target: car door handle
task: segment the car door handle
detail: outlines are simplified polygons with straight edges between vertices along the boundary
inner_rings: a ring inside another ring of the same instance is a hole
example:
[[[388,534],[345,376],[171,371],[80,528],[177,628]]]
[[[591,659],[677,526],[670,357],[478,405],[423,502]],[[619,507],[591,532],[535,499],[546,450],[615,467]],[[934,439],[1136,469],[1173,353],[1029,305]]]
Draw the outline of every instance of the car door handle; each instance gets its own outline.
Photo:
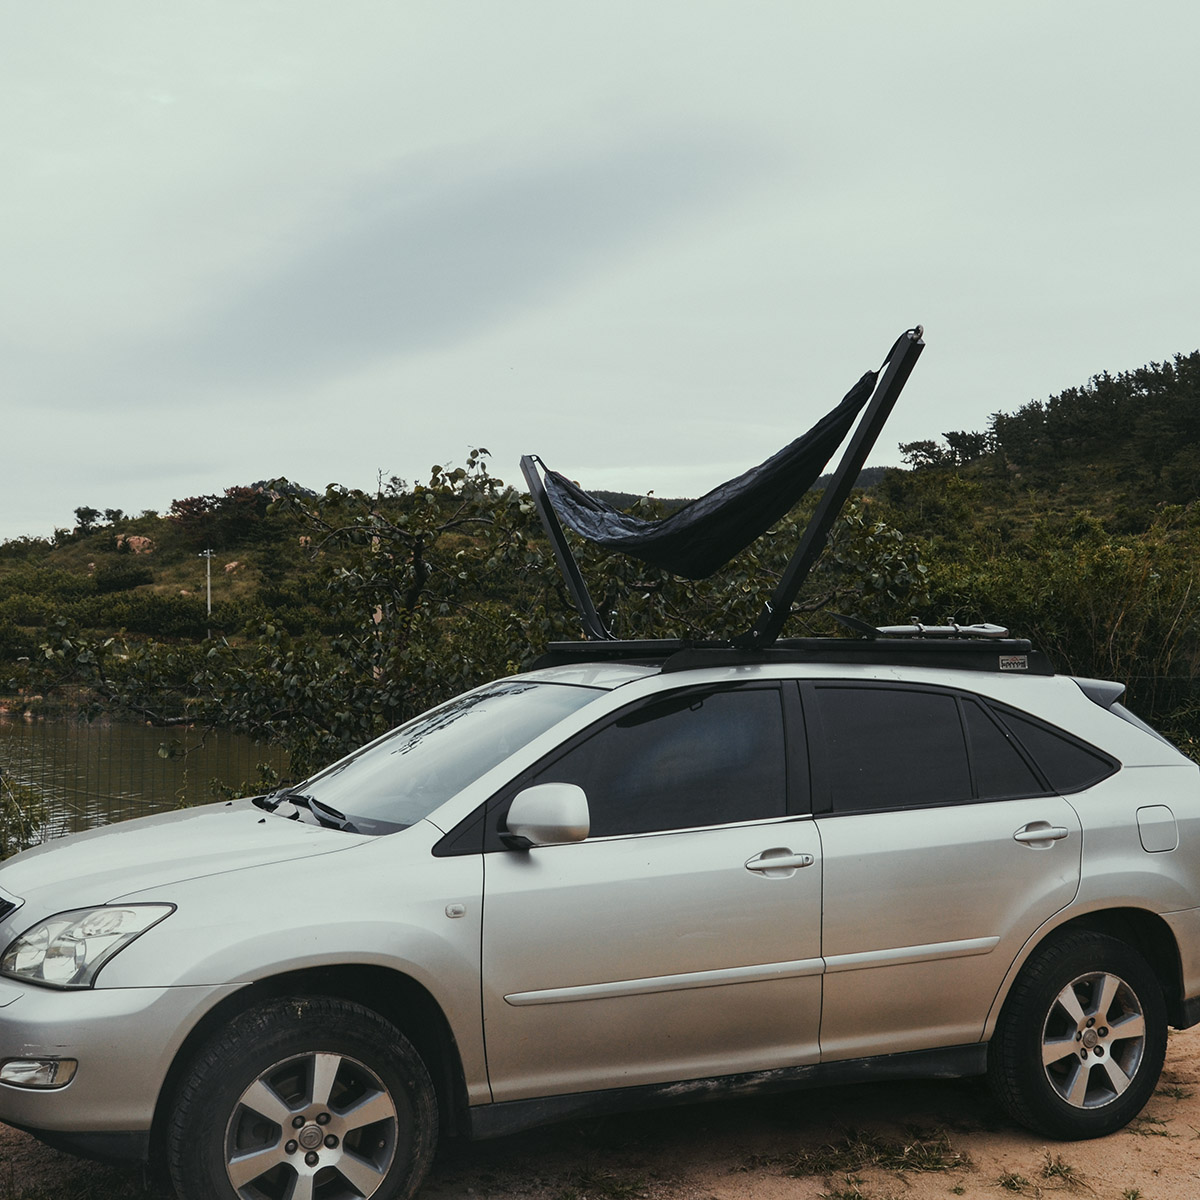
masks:
[[[794,853],[788,848],[769,849],[753,857],[745,863],[746,869],[757,872],[766,873],[778,870],[791,872],[796,869],[811,866],[815,861],[815,856],[807,853]]]
[[[1038,821],[1029,824],[1016,831],[1013,835],[1013,839],[1018,842],[1036,847],[1048,846],[1053,842],[1067,838],[1070,834],[1067,828],[1060,826],[1052,826],[1047,822]]]

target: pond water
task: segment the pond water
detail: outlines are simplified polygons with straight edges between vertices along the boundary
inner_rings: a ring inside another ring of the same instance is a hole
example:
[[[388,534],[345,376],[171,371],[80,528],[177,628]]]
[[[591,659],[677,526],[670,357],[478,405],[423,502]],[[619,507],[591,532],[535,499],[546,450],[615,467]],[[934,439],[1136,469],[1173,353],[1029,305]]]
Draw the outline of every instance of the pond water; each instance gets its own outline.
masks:
[[[264,778],[287,778],[287,757],[283,751],[227,732],[209,732],[183,727],[167,729],[101,720],[86,722],[70,717],[24,719],[17,715],[0,718],[0,798],[38,815],[43,838],[160,811],[263,790]]]

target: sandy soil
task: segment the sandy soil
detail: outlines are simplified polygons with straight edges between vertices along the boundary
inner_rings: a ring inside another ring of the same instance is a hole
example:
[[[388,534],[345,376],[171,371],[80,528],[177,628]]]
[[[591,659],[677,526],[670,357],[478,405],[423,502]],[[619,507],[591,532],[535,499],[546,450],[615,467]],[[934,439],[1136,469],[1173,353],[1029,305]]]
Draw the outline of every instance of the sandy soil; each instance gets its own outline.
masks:
[[[1063,1192],[1103,1200],[1200,1200],[1200,1028],[1172,1035],[1160,1090],[1134,1125],[1104,1141],[1050,1144],[1011,1125],[993,1105],[982,1081],[864,1085],[569,1123],[493,1142],[448,1147],[439,1158],[420,1200],[817,1200],[944,1200],[952,1196],[994,1200],[1007,1196],[1052,1197]],[[150,1200],[135,1172],[99,1167],[55,1153],[23,1134],[0,1126],[0,1200]],[[874,1146],[913,1166],[855,1165]],[[920,1170],[915,1160],[931,1142],[940,1170]]]

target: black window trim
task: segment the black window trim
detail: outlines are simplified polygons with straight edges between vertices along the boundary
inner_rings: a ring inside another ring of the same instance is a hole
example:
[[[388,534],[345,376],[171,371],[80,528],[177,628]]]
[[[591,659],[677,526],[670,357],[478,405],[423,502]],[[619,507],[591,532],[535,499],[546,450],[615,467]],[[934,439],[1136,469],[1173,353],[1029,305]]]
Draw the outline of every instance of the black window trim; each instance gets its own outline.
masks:
[[[830,817],[913,811],[920,808],[951,807],[983,803],[1003,803],[1010,800],[1075,794],[1096,785],[1120,769],[1121,763],[1111,755],[1083,739],[1033,714],[964,688],[904,680],[848,679],[834,676],[796,680],[809,736],[808,755],[811,778],[812,810],[815,816]],[[817,692],[824,687],[931,693],[954,697],[966,753],[972,793],[970,798],[926,806],[900,804],[892,807],[834,808],[827,745],[822,725],[821,708]],[[974,750],[964,712],[964,703],[973,700],[1014,747],[1043,788],[1042,792],[980,797]],[[1091,754],[1109,765],[1109,772],[1070,792],[1055,790],[1018,734],[1003,721],[1005,711],[1027,721]]]
[[[961,696],[979,697],[957,688],[898,680],[852,679],[831,677],[798,680],[799,687],[810,734],[813,738],[808,748],[812,781],[813,813],[825,817],[834,817],[914,811],[918,809],[966,805],[980,802],[976,777],[972,761],[970,742],[962,709]],[[832,773],[828,766],[829,752],[822,721],[821,704],[816,693],[823,688],[868,690],[873,692],[892,691],[949,696],[954,702],[967,763],[971,794],[969,798],[930,805],[899,804],[886,807],[875,806],[834,809],[832,789]]]
[[[955,689],[962,727],[967,746],[969,770],[971,774],[973,794],[976,802],[1002,801],[1056,795],[1043,771],[1033,757],[1012,731],[998,717],[987,698],[970,692]],[[964,711],[966,702],[974,702],[981,711],[985,720],[989,721],[1012,747],[1041,786],[1042,791],[1033,793],[1020,792],[981,797],[970,727]]]
[[[1032,763],[1033,757],[1025,747],[1017,730],[1009,728],[1004,722],[1005,713],[1011,713],[1013,717],[1040,728],[1045,732],[1069,743],[1107,764],[1107,771],[1079,787],[1065,790],[1051,788],[1041,769],[1036,767],[1038,776],[1045,781],[1051,795],[1074,795],[1087,790],[1118,772],[1123,764],[1110,753],[1036,715],[1003,703],[988,699],[986,704],[1016,745],[1020,747]]]
[[[1095,745],[1034,714],[964,688],[903,680],[849,679],[836,677],[765,679],[698,683],[657,691],[597,720],[552,750],[495,793],[437,843],[432,853],[441,856],[508,851],[499,838],[499,824],[511,800],[538,772],[604,727],[641,708],[690,691],[709,693],[745,689],[776,689],[780,694],[784,726],[786,807],[785,815],[729,824],[769,823],[809,816],[829,817],[912,811],[919,807],[948,807],[1075,794],[1096,785],[1121,769],[1121,762]],[[972,797],[930,806],[897,805],[893,807],[834,810],[817,689],[823,687],[922,692],[954,697],[970,773]],[[974,752],[963,702],[974,701],[1019,754],[1043,790],[1039,792],[981,797]],[[1107,772],[1074,790],[1056,791],[1016,731],[1003,721],[1006,711],[1091,754],[1109,766]],[[709,825],[679,829],[608,835],[594,841],[653,836],[723,827]]]
[[[744,680],[708,681],[660,690],[604,715],[548,752],[507,783],[446,834],[433,848],[433,855],[440,857],[481,853],[514,852],[500,838],[501,826],[512,799],[542,771],[585,741],[639,710],[688,693],[703,695],[736,691],[774,691],[779,701],[784,744],[785,810],[782,814],[750,820],[731,821],[724,825],[701,825],[679,828],[597,836],[587,840],[598,842],[631,838],[658,837],[700,830],[784,822],[811,815],[807,802],[809,791],[795,762],[796,754],[790,746],[797,727],[803,732],[804,718],[797,705],[788,703],[789,680],[756,678]]]

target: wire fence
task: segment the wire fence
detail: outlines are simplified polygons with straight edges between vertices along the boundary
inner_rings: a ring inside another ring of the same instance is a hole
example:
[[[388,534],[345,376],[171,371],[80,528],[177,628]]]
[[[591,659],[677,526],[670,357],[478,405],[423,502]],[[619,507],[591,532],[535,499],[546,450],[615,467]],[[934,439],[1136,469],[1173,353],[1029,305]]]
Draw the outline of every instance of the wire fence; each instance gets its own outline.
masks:
[[[102,719],[88,722],[67,713],[39,717],[0,716],[0,853],[50,837],[144,815],[259,791],[287,775],[287,756],[280,748],[256,743],[236,734],[182,727],[166,729]]]

